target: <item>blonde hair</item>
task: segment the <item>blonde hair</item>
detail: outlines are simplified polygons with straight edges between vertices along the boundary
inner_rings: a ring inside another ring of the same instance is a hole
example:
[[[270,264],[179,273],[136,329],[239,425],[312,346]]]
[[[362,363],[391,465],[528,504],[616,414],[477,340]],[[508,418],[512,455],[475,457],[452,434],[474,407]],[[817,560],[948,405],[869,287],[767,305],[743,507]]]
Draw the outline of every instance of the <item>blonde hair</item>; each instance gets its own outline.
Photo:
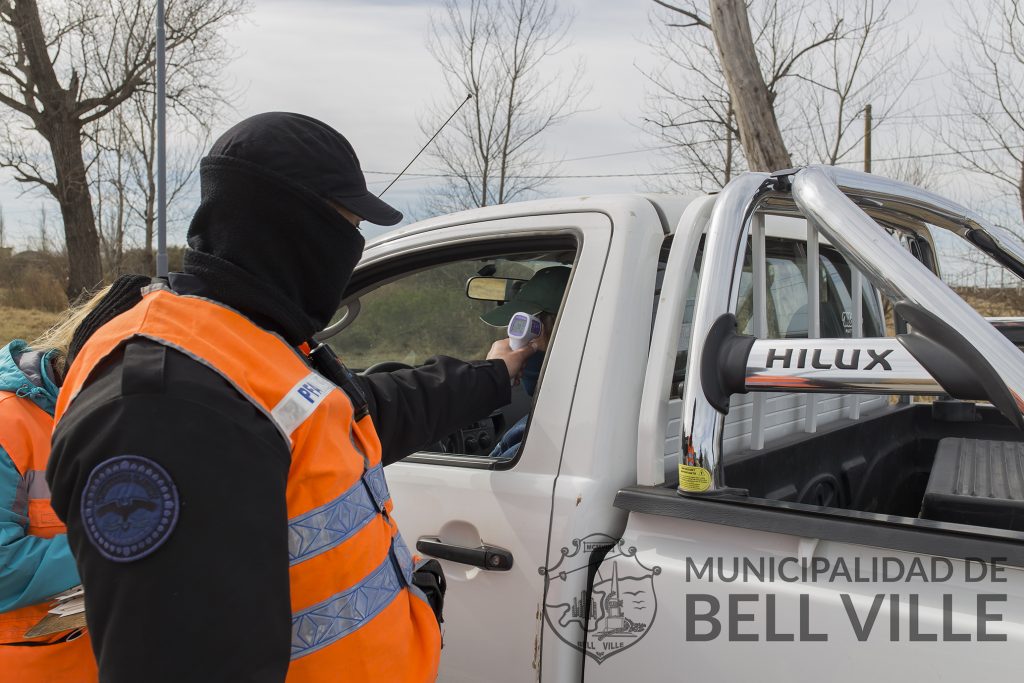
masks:
[[[29,344],[30,348],[41,351],[57,350],[57,364],[62,365],[67,356],[74,333],[87,315],[92,312],[111,289],[111,285],[106,285],[89,296],[80,298],[78,303],[72,306],[59,317],[56,323]]]

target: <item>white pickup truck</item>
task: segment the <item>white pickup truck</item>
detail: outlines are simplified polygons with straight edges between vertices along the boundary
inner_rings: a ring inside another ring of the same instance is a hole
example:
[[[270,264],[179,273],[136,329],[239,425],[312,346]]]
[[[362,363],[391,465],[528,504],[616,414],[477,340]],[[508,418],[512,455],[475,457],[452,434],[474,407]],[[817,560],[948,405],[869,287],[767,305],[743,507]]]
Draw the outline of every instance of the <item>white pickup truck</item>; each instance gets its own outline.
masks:
[[[1012,321],[985,321],[938,278],[934,235],[947,229],[1019,276],[1024,276],[1024,250],[1006,233],[945,199],[894,181],[826,167],[742,175],[716,195],[581,197],[496,206],[423,221],[371,241],[353,279],[340,320],[323,333],[352,367],[371,372],[440,355],[481,355],[494,335],[477,317],[498,303],[468,299],[467,280],[497,284],[495,301],[539,269],[560,263],[573,269],[533,399],[517,388],[513,405],[388,468],[387,477],[404,537],[422,554],[441,558],[448,582],[440,681],[764,681],[1017,680],[1024,674],[1024,378],[1024,357],[1010,339],[1019,332]],[[528,413],[528,431],[514,459],[491,457],[491,448],[507,428]],[[935,402],[910,402],[910,396],[935,395]]]

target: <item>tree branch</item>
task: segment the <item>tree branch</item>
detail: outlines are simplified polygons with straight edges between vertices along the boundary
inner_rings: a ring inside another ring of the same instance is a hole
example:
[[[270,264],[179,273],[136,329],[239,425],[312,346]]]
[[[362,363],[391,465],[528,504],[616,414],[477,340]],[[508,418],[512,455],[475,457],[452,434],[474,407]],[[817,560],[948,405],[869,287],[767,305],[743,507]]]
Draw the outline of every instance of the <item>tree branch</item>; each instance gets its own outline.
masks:
[[[687,27],[696,26],[710,30],[711,26],[710,21],[701,16],[695,11],[687,10],[660,0],[651,0],[656,4],[666,9],[683,15],[691,20],[691,23],[682,25],[674,24],[669,24],[669,26],[680,27]]]

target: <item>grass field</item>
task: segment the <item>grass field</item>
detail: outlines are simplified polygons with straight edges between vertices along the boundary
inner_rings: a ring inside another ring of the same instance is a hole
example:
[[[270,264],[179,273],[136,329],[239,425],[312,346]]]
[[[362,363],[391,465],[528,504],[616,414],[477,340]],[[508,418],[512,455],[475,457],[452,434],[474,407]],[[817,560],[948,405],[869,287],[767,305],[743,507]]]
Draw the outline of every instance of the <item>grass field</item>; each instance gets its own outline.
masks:
[[[24,309],[0,306],[0,345],[5,344],[10,340],[18,338],[32,341],[52,325],[60,314],[51,312],[29,309]]]

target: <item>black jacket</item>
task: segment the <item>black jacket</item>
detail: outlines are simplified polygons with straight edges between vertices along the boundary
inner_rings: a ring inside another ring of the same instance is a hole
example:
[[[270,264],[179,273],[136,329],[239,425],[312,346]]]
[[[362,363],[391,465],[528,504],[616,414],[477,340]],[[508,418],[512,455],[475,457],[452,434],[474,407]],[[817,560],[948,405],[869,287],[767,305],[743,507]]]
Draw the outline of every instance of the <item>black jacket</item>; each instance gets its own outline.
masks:
[[[72,404],[55,431],[48,474],[54,510],[68,524],[68,537],[86,588],[87,622],[105,681],[283,681],[288,666],[291,623],[289,599],[287,518],[285,492],[291,455],[273,424],[218,374],[175,350],[138,338],[123,346],[93,377]],[[506,404],[510,398],[510,381],[503,361],[465,362],[438,356],[419,368],[358,378],[382,443],[384,463],[392,463]],[[180,513],[174,531],[153,554],[130,563],[107,560],[86,537],[80,510],[81,494],[91,472],[101,461],[121,455],[141,455],[161,465],[172,478],[180,496]],[[395,500],[396,516],[401,523],[404,501]]]

